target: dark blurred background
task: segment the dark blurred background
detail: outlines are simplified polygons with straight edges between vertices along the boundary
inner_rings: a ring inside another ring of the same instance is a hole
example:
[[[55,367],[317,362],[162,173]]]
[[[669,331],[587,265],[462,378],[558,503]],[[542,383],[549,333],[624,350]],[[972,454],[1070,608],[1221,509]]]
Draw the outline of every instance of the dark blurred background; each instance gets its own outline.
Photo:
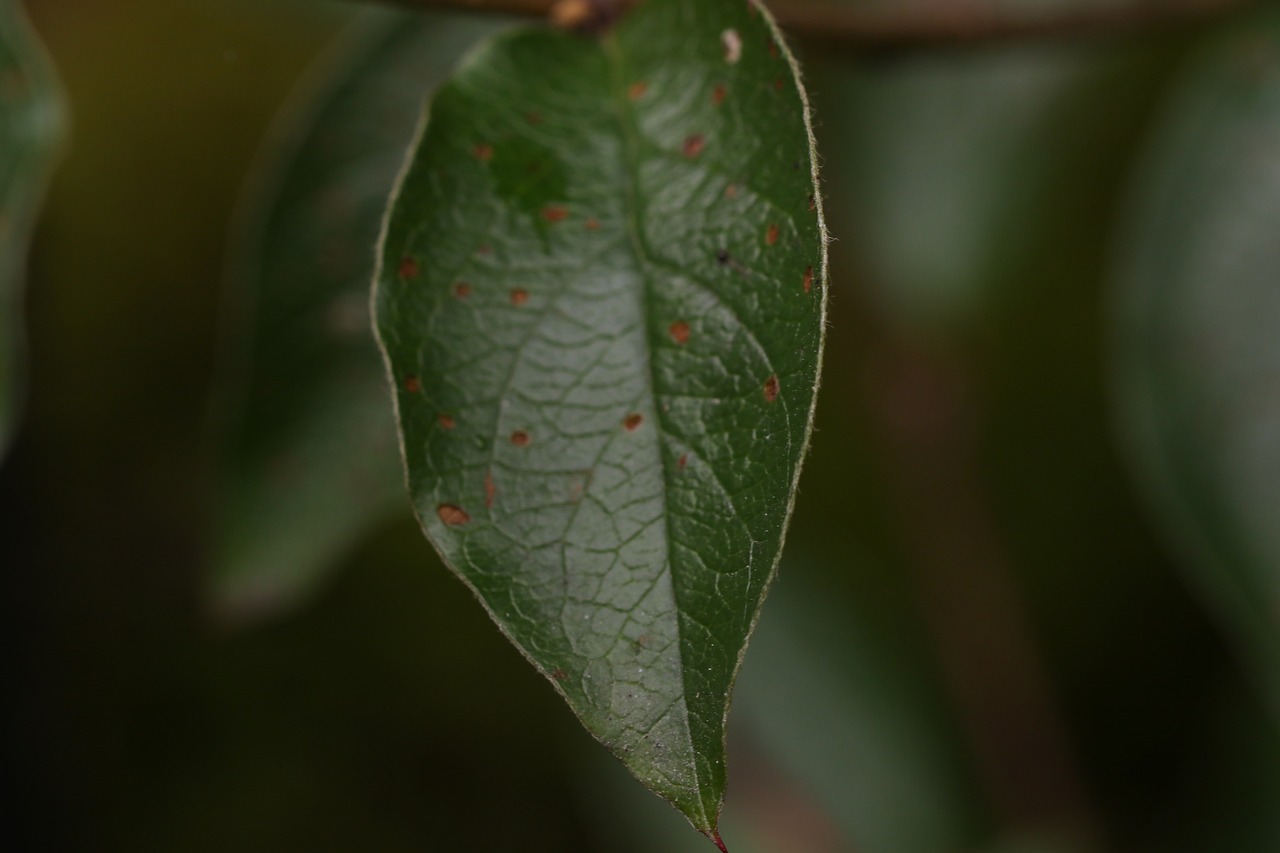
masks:
[[[1153,35],[858,58],[828,45],[801,45],[818,112],[834,243],[831,336],[817,430],[781,575],[745,664],[735,709],[725,840],[737,851],[1266,851],[1280,849],[1280,737],[1259,690],[1141,509],[1115,439],[1108,395],[1107,273],[1114,222],[1142,143],[1177,69],[1203,34],[1183,27]],[[73,133],[33,246],[29,275],[30,395],[19,438],[0,470],[0,602],[6,684],[0,846],[10,850],[685,851],[707,843],[614,766],[436,558],[406,513],[380,525],[297,607],[244,623],[215,618],[205,595],[211,503],[210,400],[219,345],[224,256],[238,194],[274,114],[351,17],[346,6],[303,0],[35,0],[27,6],[59,69],[72,107]]]

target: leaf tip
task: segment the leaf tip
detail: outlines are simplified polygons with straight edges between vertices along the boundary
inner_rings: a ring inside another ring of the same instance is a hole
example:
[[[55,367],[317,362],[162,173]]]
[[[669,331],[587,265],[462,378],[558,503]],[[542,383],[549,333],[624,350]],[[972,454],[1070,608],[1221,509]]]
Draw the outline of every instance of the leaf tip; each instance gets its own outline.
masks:
[[[710,837],[711,839],[722,853],[728,853],[728,850],[718,831],[712,830]]]

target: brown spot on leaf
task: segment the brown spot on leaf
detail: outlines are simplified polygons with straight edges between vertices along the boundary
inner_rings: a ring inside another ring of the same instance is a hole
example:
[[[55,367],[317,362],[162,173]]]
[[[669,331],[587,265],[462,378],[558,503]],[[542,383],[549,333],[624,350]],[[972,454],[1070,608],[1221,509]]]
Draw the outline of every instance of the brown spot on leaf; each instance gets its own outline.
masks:
[[[644,419],[642,415],[638,413],[629,414],[624,421],[624,426],[627,431],[633,432],[639,428],[642,424]]]
[[[415,278],[419,275],[420,269],[419,265],[415,259],[406,255],[400,261],[398,268],[398,273],[400,278],[406,280]]]
[[[437,508],[437,513],[442,522],[448,526],[453,527],[461,526],[469,523],[471,519],[468,513],[460,507],[454,504],[449,504],[440,504]]]
[[[686,469],[688,462],[688,454],[682,454],[679,458],[677,462],[677,470],[682,471]]]
[[[490,510],[493,506],[497,491],[496,486],[491,469],[486,471],[484,480],[485,498],[485,505]]]
[[[481,244],[476,250],[476,254],[480,256],[487,256],[491,254],[493,250],[491,246],[487,244]]]
[[[696,158],[703,150],[705,146],[705,137],[701,134],[692,134],[685,139],[682,149],[685,157],[691,159]]]
[[[407,393],[416,394],[422,392],[421,383],[418,377],[414,375],[407,375],[404,380],[404,389]]]
[[[812,265],[805,270],[803,281],[803,288],[805,293],[809,293],[811,291],[814,279],[814,271]]]
[[[531,111],[526,114],[526,120],[531,124],[536,126],[543,123],[543,117],[538,111]]]
[[[774,89],[778,92],[782,92],[785,87],[785,83],[783,78],[780,77],[775,79],[774,84]]]
[[[472,148],[472,153],[475,158],[482,161],[488,161],[492,159],[494,152],[493,147],[486,143],[478,143]]]
[[[560,668],[556,668],[551,674],[552,679],[558,682],[564,682],[568,677],[568,673],[564,670]]]
[[[731,259],[729,252],[725,249],[719,249],[716,253],[716,259],[719,264],[723,265],[727,265],[730,263]]]
[[[510,295],[510,300],[513,305],[518,307],[526,305],[529,299],[529,294],[527,290],[521,288],[517,288],[512,291]]]
[[[719,106],[725,102],[727,95],[727,87],[723,84],[717,84],[714,88],[712,94],[712,100],[713,104]]]
[[[601,224],[599,220],[595,218],[589,218],[584,223],[587,230],[593,231],[600,230]]]
[[[736,184],[730,182],[725,189],[725,197],[730,199],[738,197],[738,188]]]
[[[556,223],[561,222],[568,218],[569,212],[566,207],[557,205],[550,205],[542,209],[542,218],[549,223]]]
[[[812,211],[816,209],[816,195],[811,194],[808,199],[808,209]]]
[[[628,95],[630,99],[634,101],[643,98],[649,89],[647,82],[641,81],[637,81],[630,86],[628,90]]]
[[[779,226],[776,224],[770,224],[766,233],[766,244],[770,246],[776,245],[778,241],[780,232]]]
[[[779,381],[777,376],[770,376],[765,382],[763,391],[766,401],[771,403],[775,401],[779,395],[780,389]]]
[[[510,437],[510,442],[517,447],[527,447],[531,442],[531,436],[527,431],[521,430],[517,430],[512,433]]]
[[[438,422],[441,427],[446,430],[453,430],[456,426],[456,421],[452,416],[446,413],[441,413],[438,417]]]
[[[682,345],[687,344],[690,338],[690,327],[688,323],[684,321],[678,321],[670,325],[668,331],[671,338],[676,344]]]
[[[456,298],[463,300],[468,299],[472,292],[472,288],[470,284],[466,282],[456,282],[453,287],[453,292]]]
[[[771,39],[770,39],[767,46],[770,57],[775,59],[779,57],[779,49],[777,43]]]

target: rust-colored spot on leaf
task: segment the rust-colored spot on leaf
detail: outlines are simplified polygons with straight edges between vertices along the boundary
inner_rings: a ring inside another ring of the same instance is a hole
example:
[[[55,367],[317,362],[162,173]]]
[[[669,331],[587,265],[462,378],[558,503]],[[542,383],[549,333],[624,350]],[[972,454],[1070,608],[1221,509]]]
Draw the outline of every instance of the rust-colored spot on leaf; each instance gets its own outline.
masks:
[[[686,469],[688,462],[688,454],[682,454],[679,458],[677,462],[677,470],[682,471]]]
[[[647,82],[641,81],[637,81],[630,86],[628,90],[628,95],[631,100],[635,101],[643,98],[649,89]]]
[[[805,270],[803,281],[803,288],[805,293],[811,292],[814,279],[814,271],[812,265]]]
[[[512,290],[510,296],[511,303],[515,306],[520,307],[526,305],[529,299],[529,294],[527,290],[520,288]]]
[[[448,526],[453,527],[461,526],[469,523],[472,519],[467,512],[456,504],[440,504],[437,508],[437,513],[442,522]]]
[[[808,209],[812,211],[816,209],[816,195],[811,194],[808,199]]]
[[[779,49],[777,43],[771,39],[770,39],[767,46],[770,57],[775,59],[779,57]]]
[[[479,256],[487,256],[492,254],[492,247],[487,244],[483,244],[476,248],[476,254]]]
[[[639,428],[642,424],[644,419],[642,415],[638,413],[629,414],[624,421],[624,426],[627,431],[633,432]]]
[[[785,87],[785,82],[783,78],[780,77],[775,79],[774,84],[774,89],[778,92],[782,92]]]
[[[738,193],[738,188],[736,184],[731,183],[726,186],[724,194],[726,198],[732,199],[737,197]]]
[[[696,158],[703,150],[705,146],[705,137],[701,134],[692,134],[685,139],[682,149],[685,157],[691,159]]]
[[[496,486],[491,469],[486,471],[484,480],[485,500],[485,505],[487,509],[492,509],[497,491]]]
[[[712,94],[712,100],[713,104],[719,106],[725,102],[727,95],[727,87],[723,84],[717,84],[714,88]]]
[[[779,381],[777,376],[770,376],[765,382],[763,391],[766,401],[771,403],[775,401],[779,395],[780,389]]]
[[[688,323],[684,321],[678,321],[670,325],[668,331],[671,338],[676,344],[682,345],[687,344],[690,338],[690,327]]]
[[[776,245],[778,241],[780,233],[780,227],[776,224],[770,224],[766,233],[766,243],[770,246]]]
[[[469,298],[472,292],[472,288],[470,284],[466,282],[456,282],[453,287],[453,292],[456,298],[464,300]]]
[[[403,383],[404,389],[407,393],[414,394],[420,393],[422,389],[420,379],[414,375],[407,375],[405,378]]]
[[[531,124],[536,126],[542,124],[544,120],[542,115],[536,111],[531,111],[526,114],[526,120]]]
[[[438,417],[438,422],[441,427],[446,430],[453,430],[456,426],[456,421],[452,416],[446,413],[441,413]]]
[[[486,143],[478,143],[472,148],[472,153],[475,158],[482,161],[488,161],[492,159],[494,152],[493,147]]]
[[[550,223],[558,223],[563,221],[568,218],[569,212],[566,207],[557,205],[549,205],[543,209],[541,214],[544,220]]]
[[[565,670],[558,668],[551,673],[551,678],[558,682],[563,682],[568,678],[568,674]]]
[[[404,256],[400,261],[398,268],[398,273],[400,278],[406,280],[415,278],[419,275],[420,269],[419,265],[415,259],[409,256]]]
[[[600,221],[595,218],[588,218],[584,224],[586,229],[590,231],[596,231],[600,229],[601,225]]]
[[[530,445],[531,441],[531,436],[527,431],[521,430],[517,430],[512,433],[510,437],[510,442],[517,447],[526,447]]]

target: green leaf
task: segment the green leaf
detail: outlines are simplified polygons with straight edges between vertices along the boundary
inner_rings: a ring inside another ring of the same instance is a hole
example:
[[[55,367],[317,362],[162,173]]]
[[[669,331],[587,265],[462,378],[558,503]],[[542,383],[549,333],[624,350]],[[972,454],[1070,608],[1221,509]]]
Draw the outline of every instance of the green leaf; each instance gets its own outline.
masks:
[[[751,641],[752,661],[735,687],[730,767],[744,756],[757,769],[745,791],[735,787],[723,817],[734,826],[733,853],[777,851],[779,838],[787,838],[791,849],[852,849],[864,853],[923,853],[973,849],[982,829],[971,774],[962,765],[947,722],[937,713],[928,670],[893,646],[866,616],[866,602],[854,602],[808,580],[849,571],[846,559],[796,559],[794,548],[784,557],[782,571],[787,580],[770,593],[769,612]],[[624,850],[678,852],[695,848],[672,833],[675,820],[664,820],[660,804],[631,787],[622,788],[604,768],[583,762],[583,797],[602,842],[622,830],[632,843]],[[826,837],[830,843],[806,845],[805,841]]]
[[[833,221],[840,215],[851,224],[852,256],[864,273],[851,279],[882,306],[893,321],[938,333],[974,324],[991,306],[995,281],[1025,253],[1026,232],[1045,217],[1044,199],[1052,177],[1063,172],[1061,144],[1046,132],[1092,58],[1079,52],[1037,48],[1027,49],[929,54],[874,64],[856,56],[834,55],[816,72],[830,118],[822,128],[824,148],[831,159],[829,211]]]
[[[472,55],[437,97],[388,215],[377,282],[376,322],[396,392],[404,455],[416,509],[429,538],[514,643],[553,682],[586,726],[644,782],[713,838],[724,791],[724,734],[729,692],[779,554],[809,431],[824,327],[825,245],[805,99],[794,64],[768,14],[756,2],[648,0],[597,40],[539,28],[500,37]]]
[[[927,675],[916,661],[892,649],[857,606],[803,582],[805,578],[849,570],[842,560],[806,565],[788,559],[788,583],[780,587],[771,604],[771,611],[753,644],[753,666],[743,677],[734,700],[760,748],[805,789],[856,849],[865,853],[903,853],[969,849],[978,833],[972,780],[948,740],[952,732],[932,709],[937,706]]]
[[[1128,439],[1144,489],[1203,590],[1245,643],[1280,706],[1280,154],[1280,19],[1273,14],[1267,26],[1248,29],[1217,44],[1189,69],[1159,125],[1139,183],[1123,246],[1118,285],[1122,288],[1117,339],[1118,372],[1117,395]]]
[[[296,604],[318,588],[357,540],[377,522],[408,508],[399,467],[393,415],[386,402],[385,378],[368,319],[368,283],[376,263],[374,248],[388,195],[413,136],[423,96],[442,81],[465,47],[494,29],[493,23],[443,17],[378,14],[360,23],[287,111],[248,198],[252,214],[241,236],[233,268],[236,305],[231,313],[226,385],[245,395],[219,470],[222,481],[211,583],[216,610],[232,618],[262,616]]]
[[[51,66],[17,3],[7,0],[0,0],[0,456],[8,447],[16,419],[22,383],[19,364],[21,344],[21,294],[27,245],[64,127],[64,115],[60,92]]]

